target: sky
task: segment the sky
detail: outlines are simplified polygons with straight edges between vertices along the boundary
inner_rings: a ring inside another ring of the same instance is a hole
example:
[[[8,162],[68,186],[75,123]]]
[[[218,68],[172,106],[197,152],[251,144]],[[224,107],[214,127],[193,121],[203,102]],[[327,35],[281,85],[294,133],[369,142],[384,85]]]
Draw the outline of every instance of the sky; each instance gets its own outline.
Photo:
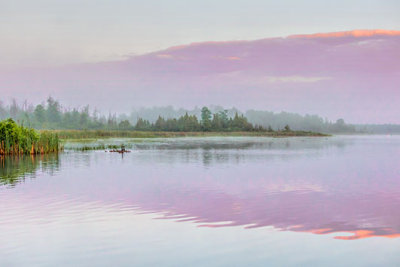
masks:
[[[250,40],[307,33],[330,32],[357,29],[400,29],[400,2],[395,0],[343,0],[329,1],[311,0],[305,1],[279,0],[206,0],[200,1],[162,0],[156,1],[116,0],[0,0],[0,69],[14,69],[22,67],[53,66],[75,63],[117,60],[174,46],[195,42],[237,40]]]
[[[8,103],[14,98],[21,102],[26,100],[36,105],[51,95],[67,107],[90,105],[98,109],[113,112],[129,112],[132,108],[169,105],[187,108],[206,105],[234,106],[243,110],[254,109],[295,112],[302,114],[316,114],[334,121],[339,117],[353,123],[400,123],[400,92],[398,87],[400,76],[400,0],[279,1],[261,0],[146,1],[126,0],[0,0],[0,101]]]

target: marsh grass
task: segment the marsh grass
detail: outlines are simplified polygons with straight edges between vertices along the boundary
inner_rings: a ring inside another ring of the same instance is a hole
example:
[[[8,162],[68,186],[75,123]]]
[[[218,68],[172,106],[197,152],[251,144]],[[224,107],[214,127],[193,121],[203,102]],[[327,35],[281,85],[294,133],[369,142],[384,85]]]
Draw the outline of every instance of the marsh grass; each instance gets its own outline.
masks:
[[[39,133],[33,129],[29,128],[19,125],[11,119],[6,119],[8,120],[0,121],[0,155],[5,155],[40,154],[44,154],[61,151],[61,148],[59,138],[57,133],[49,131],[43,131]]]
[[[311,136],[320,137],[329,135],[314,132],[298,131],[274,131],[270,132],[266,131],[259,131],[249,132],[245,131],[233,132],[178,132],[156,131],[137,131],[133,130],[129,131],[111,130],[55,130],[51,133],[56,133],[60,139],[67,140],[75,139],[76,140],[82,139],[113,138],[164,138],[187,137],[198,137],[239,136],[278,137]]]

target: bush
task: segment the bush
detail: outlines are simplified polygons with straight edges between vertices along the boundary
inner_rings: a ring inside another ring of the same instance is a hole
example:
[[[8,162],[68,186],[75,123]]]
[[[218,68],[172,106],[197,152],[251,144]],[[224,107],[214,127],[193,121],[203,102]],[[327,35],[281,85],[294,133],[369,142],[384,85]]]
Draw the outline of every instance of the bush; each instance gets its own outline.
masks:
[[[39,134],[35,130],[21,126],[16,123],[11,119],[6,119],[8,120],[0,121],[0,155],[19,154],[42,154],[59,151],[60,147],[59,144],[59,140],[57,134],[46,132]]]

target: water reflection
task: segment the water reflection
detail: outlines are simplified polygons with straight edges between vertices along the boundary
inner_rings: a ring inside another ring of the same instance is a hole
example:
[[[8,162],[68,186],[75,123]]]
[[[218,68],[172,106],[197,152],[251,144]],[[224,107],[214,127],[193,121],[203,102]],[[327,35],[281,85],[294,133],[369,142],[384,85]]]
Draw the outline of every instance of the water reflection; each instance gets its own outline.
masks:
[[[24,187],[24,193],[28,195],[43,195],[52,199],[48,202],[59,203],[54,209],[67,209],[70,204],[65,198],[84,203],[97,203],[123,211],[161,213],[163,219],[192,222],[201,227],[217,227],[241,226],[249,229],[270,226],[283,231],[306,232],[317,234],[334,234],[337,239],[350,240],[376,236],[391,238],[400,238],[400,167],[397,161],[400,151],[400,138],[380,138],[284,139],[255,139],[253,143],[246,139],[223,139],[165,140],[148,143],[134,144],[135,150],[121,158],[120,155],[101,151],[79,153],[75,152],[65,153],[60,156],[63,164],[58,174],[57,183],[40,187],[43,179],[37,179],[34,186]],[[14,172],[14,179],[21,179],[18,173],[35,174],[34,167],[21,167],[9,160],[7,173]],[[27,158],[24,166],[38,166],[31,159]],[[58,168],[58,159],[52,164]]]
[[[58,155],[54,154],[47,155],[29,155],[7,156],[0,156],[0,185],[6,185],[12,187],[21,182],[25,181],[25,178],[28,177],[34,178],[37,170],[41,170],[43,172],[47,172],[52,174],[59,169]]]
[[[318,137],[319,138],[302,137],[280,138],[258,137],[205,137],[201,138],[189,137],[181,137],[179,138],[162,138],[142,139],[138,138],[126,139],[111,138],[107,139],[90,140],[79,142],[69,142],[63,145],[66,151],[79,151],[83,148],[90,148],[92,149],[99,148],[104,150],[108,147],[118,147],[122,145],[133,150],[194,150],[198,149],[205,150],[244,150],[248,149],[259,150],[276,150],[289,149],[293,150],[322,149],[333,146],[339,147],[343,147],[352,143],[351,139],[345,141],[340,138]]]

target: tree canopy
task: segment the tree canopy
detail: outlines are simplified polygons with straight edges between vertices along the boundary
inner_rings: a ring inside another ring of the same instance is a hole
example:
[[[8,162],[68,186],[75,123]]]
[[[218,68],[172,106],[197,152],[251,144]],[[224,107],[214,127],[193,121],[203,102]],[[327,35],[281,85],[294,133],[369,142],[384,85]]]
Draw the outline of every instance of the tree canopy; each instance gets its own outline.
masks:
[[[316,115],[308,115],[302,116],[298,114],[285,112],[275,113],[268,111],[262,111],[250,110],[244,113],[234,108],[226,109],[219,106],[196,108],[192,110],[178,109],[171,107],[162,107],[144,108],[132,111],[129,115],[123,114],[118,115],[111,113],[107,115],[102,114],[95,109],[91,110],[88,105],[81,108],[64,108],[55,98],[49,97],[45,102],[34,106],[24,103],[20,106],[16,101],[12,101],[10,105],[6,107],[0,100],[0,120],[10,118],[24,125],[38,129],[53,129],[102,130],[132,130],[155,131],[257,131],[265,130],[269,131],[282,130],[287,130],[285,126],[289,126],[289,130],[297,130],[334,133],[355,132],[355,127],[345,123],[342,118],[333,123]]]

